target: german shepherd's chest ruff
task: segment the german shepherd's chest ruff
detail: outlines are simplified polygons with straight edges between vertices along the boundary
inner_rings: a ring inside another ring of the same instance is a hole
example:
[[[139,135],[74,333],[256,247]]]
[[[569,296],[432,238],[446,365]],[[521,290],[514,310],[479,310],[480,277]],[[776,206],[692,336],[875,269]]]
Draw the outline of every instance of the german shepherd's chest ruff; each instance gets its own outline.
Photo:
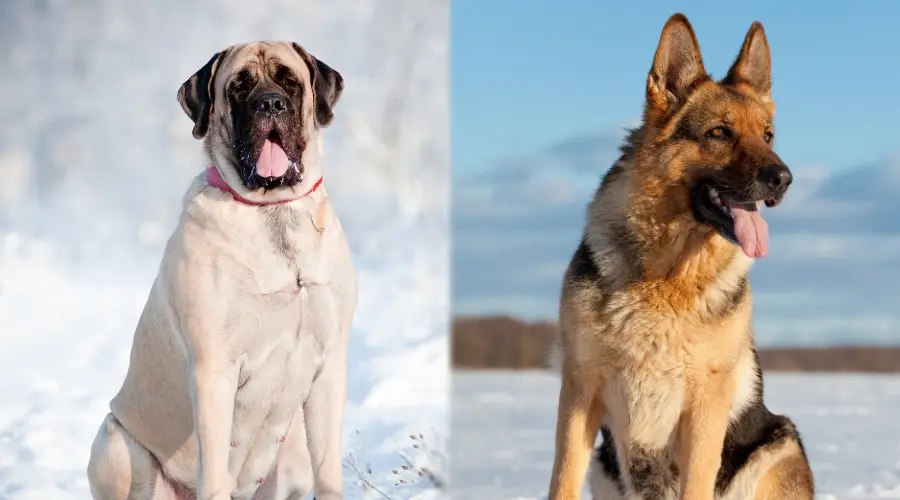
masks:
[[[789,418],[770,413],[763,403],[762,379],[751,330],[752,302],[747,276],[753,259],[763,257],[768,250],[768,230],[760,206],[778,206],[792,181],[790,171],[773,150],[771,63],[768,44],[761,24],[752,24],[739,55],[724,80],[714,81],[705,71],[695,35],[685,16],[676,13],[665,25],[648,79],[643,124],[626,139],[620,160],[609,170],[589,206],[584,237],[567,270],[562,289],[558,346],[562,369],[554,468],[550,488],[550,500],[578,499],[590,464],[590,488],[595,499],[813,499],[813,477],[798,433]],[[602,429],[603,444],[594,452],[595,440]]]

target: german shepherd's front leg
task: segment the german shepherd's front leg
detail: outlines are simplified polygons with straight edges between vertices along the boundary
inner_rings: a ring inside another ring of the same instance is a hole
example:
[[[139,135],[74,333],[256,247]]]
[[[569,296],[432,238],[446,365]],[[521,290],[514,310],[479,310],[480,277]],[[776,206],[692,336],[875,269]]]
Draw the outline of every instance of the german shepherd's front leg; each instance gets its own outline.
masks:
[[[679,426],[679,466],[681,474],[681,500],[713,500],[715,493],[715,482],[721,463],[721,458],[735,386],[728,373],[709,374],[694,385],[689,393]]]
[[[559,399],[555,457],[550,487],[549,500],[576,500],[580,498],[583,485],[602,420],[604,411],[599,388],[592,384],[589,388],[564,368]]]

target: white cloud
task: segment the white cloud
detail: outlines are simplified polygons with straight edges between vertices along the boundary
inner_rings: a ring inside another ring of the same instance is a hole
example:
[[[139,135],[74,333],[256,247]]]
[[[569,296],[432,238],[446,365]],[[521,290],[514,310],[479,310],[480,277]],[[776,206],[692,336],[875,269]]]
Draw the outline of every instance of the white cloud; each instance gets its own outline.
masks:
[[[781,260],[787,261],[798,260],[827,260],[849,264],[855,262],[865,262],[871,264],[888,261],[895,260],[900,256],[900,234],[888,234],[884,235],[874,234],[851,235],[843,234],[782,234],[774,238],[771,244],[770,254]]]
[[[527,320],[541,320],[548,319],[546,314],[547,308],[547,300],[542,297],[527,293],[504,293],[500,295],[457,299],[454,304],[454,308],[462,314],[473,315],[509,314]]]

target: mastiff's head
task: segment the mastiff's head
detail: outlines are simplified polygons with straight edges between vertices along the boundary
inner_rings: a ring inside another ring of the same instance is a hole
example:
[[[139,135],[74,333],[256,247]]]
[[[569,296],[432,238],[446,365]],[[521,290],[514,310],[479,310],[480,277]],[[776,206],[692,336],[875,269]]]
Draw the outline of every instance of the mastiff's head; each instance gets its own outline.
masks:
[[[194,123],[193,136],[203,140],[208,155],[232,189],[254,198],[285,198],[306,193],[320,175],[319,157],[321,153],[319,130],[329,125],[333,118],[333,109],[343,92],[343,79],[339,73],[307,52],[297,43],[261,41],[232,46],[216,54],[180,87],[176,98]]]

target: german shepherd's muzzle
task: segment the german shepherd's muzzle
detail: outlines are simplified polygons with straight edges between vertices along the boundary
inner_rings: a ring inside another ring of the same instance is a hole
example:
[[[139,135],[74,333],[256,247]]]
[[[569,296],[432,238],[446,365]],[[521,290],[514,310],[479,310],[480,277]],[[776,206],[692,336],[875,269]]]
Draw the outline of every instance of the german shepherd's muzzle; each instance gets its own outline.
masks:
[[[692,191],[692,208],[697,221],[709,224],[727,239],[739,245],[748,256],[761,257],[768,251],[768,227],[759,210],[760,201],[768,207],[774,207],[781,203],[792,181],[790,169],[769,149],[760,160],[748,153],[740,154],[736,162],[722,167],[714,168],[696,182]],[[719,133],[724,141],[730,138],[729,131],[723,128]]]

